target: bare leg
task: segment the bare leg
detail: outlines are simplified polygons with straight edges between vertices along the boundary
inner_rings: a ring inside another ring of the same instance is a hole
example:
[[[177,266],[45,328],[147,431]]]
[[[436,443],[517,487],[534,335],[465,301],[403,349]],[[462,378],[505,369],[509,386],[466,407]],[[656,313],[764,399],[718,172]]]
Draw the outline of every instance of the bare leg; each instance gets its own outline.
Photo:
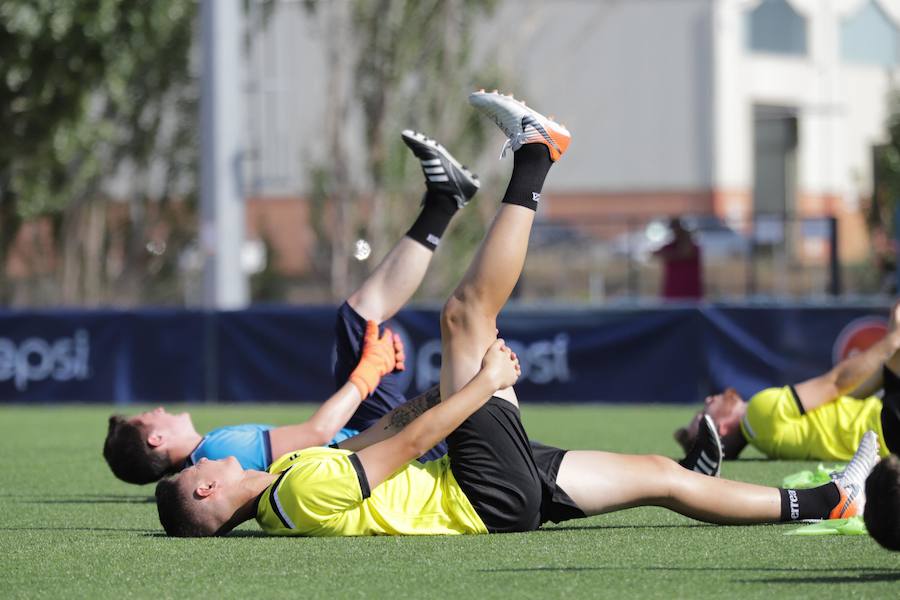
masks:
[[[482,356],[496,337],[496,316],[508,299],[521,273],[523,267],[535,211],[515,204],[502,204],[488,232],[465,275],[445,305],[441,320],[442,344],[441,395],[446,398],[466,384],[479,370]],[[495,394],[516,404],[516,397],[511,387]]]
[[[348,298],[349,305],[365,319],[382,322],[390,318],[405,305],[420,286],[437,245],[455,213],[473,197],[479,186],[476,177],[468,170],[460,166],[444,147],[416,132],[404,131],[401,138],[421,162],[425,176],[426,190],[420,214],[407,233],[392,249],[359,289]]]
[[[739,524],[779,522],[781,514],[781,502],[779,489],[705,476],[686,470],[670,459],[661,456],[641,455],[627,455],[590,451],[569,451],[562,460],[556,482],[576,503],[583,512],[589,516],[640,506],[660,506],[698,520],[721,524]]]
[[[481,91],[470,95],[469,100],[474,107],[493,120],[509,138],[506,146],[514,151],[514,167],[499,210],[467,272],[445,305],[441,318],[442,349],[441,396],[445,398],[462,388],[479,370],[481,358],[496,336],[496,317],[508,299],[520,276],[524,263],[531,229],[545,178],[554,161],[558,160],[569,145],[570,135],[566,129],[509,96]],[[516,397],[511,387],[494,394],[517,405]]]
[[[391,250],[357,291],[348,298],[348,302],[353,309],[366,320],[374,320],[380,323],[394,316],[399,309],[407,303],[422,282],[433,255],[433,251],[408,237],[403,237]]]

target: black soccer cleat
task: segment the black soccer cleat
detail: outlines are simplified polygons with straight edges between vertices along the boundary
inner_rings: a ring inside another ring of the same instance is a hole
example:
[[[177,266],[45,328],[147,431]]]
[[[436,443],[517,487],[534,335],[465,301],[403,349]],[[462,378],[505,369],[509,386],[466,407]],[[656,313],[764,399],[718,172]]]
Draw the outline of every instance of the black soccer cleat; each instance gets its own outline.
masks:
[[[432,192],[447,196],[455,200],[459,208],[465,206],[479,189],[480,183],[476,175],[458,162],[442,145],[422,134],[411,130],[404,130],[401,134],[402,139],[420,161],[425,177],[427,189]]]
[[[699,424],[697,437],[693,446],[685,458],[679,461],[680,465],[689,470],[714,477],[719,477],[724,454],[723,446],[713,419],[708,415],[704,415]]]

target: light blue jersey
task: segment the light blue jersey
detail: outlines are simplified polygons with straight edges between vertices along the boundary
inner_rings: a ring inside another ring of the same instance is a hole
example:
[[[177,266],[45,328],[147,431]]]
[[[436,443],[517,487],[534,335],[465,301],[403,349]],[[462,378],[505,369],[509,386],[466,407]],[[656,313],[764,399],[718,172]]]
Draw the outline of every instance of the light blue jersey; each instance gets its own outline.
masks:
[[[202,458],[213,460],[234,456],[244,469],[266,471],[273,461],[272,453],[269,432],[275,426],[258,424],[246,424],[218,428],[205,435],[199,444],[189,456],[185,466],[190,466],[197,463]],[[356,435],[358,431],[352,429],[343,428],[334,437],[330,444],[335,444]]]

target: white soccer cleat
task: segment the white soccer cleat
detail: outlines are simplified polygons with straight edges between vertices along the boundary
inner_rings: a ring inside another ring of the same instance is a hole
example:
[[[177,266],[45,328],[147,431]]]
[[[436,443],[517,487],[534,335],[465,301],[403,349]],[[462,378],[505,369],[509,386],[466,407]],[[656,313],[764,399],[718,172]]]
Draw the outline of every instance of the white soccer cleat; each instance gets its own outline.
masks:
[[[851,460],[842,472],[834,474],[833,479],[840,493],[840,499],[837,505],[829,515],[829,519],[847,518],[863,514],[865,505],[865,481],[879,459],[879,443],[877,434],[871,430],[865,433],[856,452]]]
[[[524,102],[517,100],[510,95],[503,95],[496,91],[490,92],[480,91],[469,94],[470,104],[493,120],[508,137],[501,151],[501,159],[509,148],[514,152],[526,144],[540,143],[547,147],[552,161],[558,161],[567,149],[571,140],[571,134],[564,126],[526,106]]]

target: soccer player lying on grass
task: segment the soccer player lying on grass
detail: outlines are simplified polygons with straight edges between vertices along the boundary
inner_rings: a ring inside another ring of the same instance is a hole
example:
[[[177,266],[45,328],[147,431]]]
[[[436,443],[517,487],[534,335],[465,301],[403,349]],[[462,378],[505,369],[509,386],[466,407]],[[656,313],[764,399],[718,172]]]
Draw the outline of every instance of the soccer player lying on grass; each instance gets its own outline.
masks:
[[[762,523],[858,514],[864,501],[863,482],[877,459],[876,435],[866,434],[855,457],[833,483],[807,490],[783,490],[710,477],[687,470],[668,458],[546,448],[544,452],[534,452],[521,422],[513,383],[519,372],[516,357],[496,338],[495,319],[519,279],[543,182],[551,166],[570,145],[566,129],[508,96],[480,92],[470,95],[470,102],[501,126],[515,155],[512,177],[498,212],[464,277],[445,304],[441,315],[442,361],[440,381],[442,401],[393,436],[360,449],[308,448],[280,458],[267,472],[242,470],[235,460],[203,461],[157,484],[156,495],[160,521],[169,536],[204,536],[222,534],[253,517],[270,534],[321,536],[491,533],[535,530],[545,521],[560,521],[644,505],[662,506],[700,520],[722,523]],[[414,459],[446,436],[448,456],[421,465]]]
[[[748,444],[772,459],[829,460],[848,460],[854,453],[864,433],[869,430],[875,431],[881,440],[881,456],[900,451],[900,330],[900,302],[892,308],[889,330],[885,338],[866,350],[842,361],[825,374],[792,386],[766,389],[757,393],[746,403],[733,388],[705,399],[705,404],[688,426],[677,429],[674,438],[685,448],[692,447],[701,419],[712,417],[723,442],[725,458],[736,458]],[[884,398],[865,395],[883,385]]]
[[[437,389],[430,390],[415,399],[415,404],[407,410],[398,375],[393,373],[393,344],[400,343],[387,332],[379,339],[370,322],[384,323],[406,304],[421,284],[436,247],[455,213],[469,202],[479,188],[477,177],[459,163],[440,144],[408,129],[401,137],[420,161],[426,180],[426,189],[420,214],[404,237],[393,247],[374,271],[338,310],[336,326],[336,359],[334,375],[338,391],[305,422],[282,427],[254,424],[223,427],[202,435],[197,432],[188,413],[171,414],[160,408],[128,418],[118,415],[110,416],[103,454],[113,473],[126,482],[140,484],[152,482],[205,458],[216,459],[234,456],[244,468],[266,470],[274,458],[292,450],[338,442],[372,426],[382,428],[405,424],[410,418],[409,411],[423,410],[437,401]],[[446,447],[441,443],[426,454],[425,458],[437,458],[445,453]]]

